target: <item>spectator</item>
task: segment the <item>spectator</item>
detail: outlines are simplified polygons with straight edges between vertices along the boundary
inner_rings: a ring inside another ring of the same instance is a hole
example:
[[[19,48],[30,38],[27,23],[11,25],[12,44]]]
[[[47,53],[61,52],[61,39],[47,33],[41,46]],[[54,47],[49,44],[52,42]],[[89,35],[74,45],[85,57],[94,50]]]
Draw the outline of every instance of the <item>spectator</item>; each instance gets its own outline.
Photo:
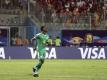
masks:
[[[29,40],[27,38],[23,38],[22,43],[23,41],[23,46],[29,46]]]
[[[10,0],[5,0],[5,5],[7,10],[10,6],[10,2],[11,4]]]
[[[49,46],[52,46],[53,45],[53,41],[51,35],[48,40]]]
[[[51,16],[52,18],[52,22],[55,23],[56,23],[58,19],[57,18],[56,10],[54,10]]]
[[[57,47],[61,46],[61,40],[59,36],[57,36],[55,40],[55,46],[59,46]]]
[[[95,24],[94,22],[95,26],[96,28],[99,24],[100,20],[100,17],[97,11],[96,13],[95,11],[94,15],[95,19],[94,20]]]
[[[16,41],[14,37],[12,37],[11,40],[11,45],[14,46],[16,45]]]
[[[19,36],[17,35],[15,39],[15,42],[16,46],[22,46],[23,44],[21,36]]]

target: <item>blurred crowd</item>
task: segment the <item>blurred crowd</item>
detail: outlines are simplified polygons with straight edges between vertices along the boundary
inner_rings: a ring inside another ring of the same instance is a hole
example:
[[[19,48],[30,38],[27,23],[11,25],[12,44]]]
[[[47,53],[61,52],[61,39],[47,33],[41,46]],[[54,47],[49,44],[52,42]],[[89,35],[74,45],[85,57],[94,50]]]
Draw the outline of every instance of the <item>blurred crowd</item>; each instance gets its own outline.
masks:
[[[36,42],[36,41],[31,42],[31,41],[26,38],[24,38],[20,36],[17,35],[11,39],[11,46],[31,46],[37,43]],[[48,42],[48,44],[46,45],[51,46],[57,46],[57,47],[61,46],[61,40],[59,36],[57,36],[54,40],[50,35]]]
[[[24,23],[26,19],[24,16],[12,15],[0,15],[0,25],[4,26],[17,25],[24,25]]]
[[[23,38],[20,36],[16,35],[15,37],[11,39],[11,46],[29,46],[29,40],[27,38]]]
[[[67,26],[69,26],[69,24],[85,24],[85,26],[91,26],[96,27],[100,25],[103,20],[107,19],[107,1],[101,0],[0,0],[0,13],[4,14],[6,13],[11,14],[15,14],[32,13],[30,14],[34,13],[36,18],[38,18],[39,21],[46,23],[66,23]],[[79,25],[82,26],[84,25]]]
[[[102,10],[104,6],[104,0],[36,0],[40,3],[38,4],[41,4],[42,7],[47,6],[51,9],[52,8],[54,8],[55,9],[57,13],[71,12],[75,12],[72,14],[76,15],[74,14],[78,14],[82,13],[87,14],[87,12],[89,12],[94,13],[94,12]]]
[[[37,16],[39,20],[44,22],[47,23],[45,22],[50,23],[48,22],[57,23],[78,23],[82,22],[87,24],[91,23],[91,25],[95,27],[99,25],[100,24],[102,20],[106,19],[107,13],[107,2],[103,0],[36,0],[36,3],[33,4],[36,4],[36,8],[38,9],[35,9],[36,13],[35,11],[36,18]],[[39,15],[40,13],[42,15]],[[39,8],[38,6],[39,4]],[[39,11],[39,14],[38,13]]]
[[[26,4],[27,0],[0,0],[1,5],[0,3],[1,8],[10,9],[19,9],[17,8],[24,9],[22,8],[26,9],[27,8],[27,4],[26,6],[27,2]]]
[[[20,14],[27,10],[28,6],[28,4],[27,0],[0,0],[0,13],[5,13],[16,14]],[[10,10],[11,10],[11,11],[10,12]]]
[[[105,27],[100,25],[100,24],[104,24],[102,22],[107,20],[107,1],[105,0],[0,0],[0,25],[3,26],[11,26],[11,24],[17,26],[21,24],[24,24],[25,20],[24,15],[18,15],[20,14],[27,13],[25,14],[29,13],[29,15],[35,14],[34,15],[39,22],[42,22],[46,24],[46,23],[50,23],[50,24],[46,26],[49,27],[49,29],[51,34],[51,31],[55,32],[52,34],[57,33],[54,35],[56,35],[54,40],[50,38],[50,45],[61,45],[61,41],[60,38],[56,37],[57,36],[56,34],[63,29],[69,29],[69,28],[65,26],[68,26],[73,27],[73,24],[75,28],[78,24],[80,26],[76,29],[82,28],[82,26],[89,26],[89,28],[86,27],[85,29],[92,29],[93,26],[95,29],[100,26],[101,26],[103,30],[103,27]],[[30,43],[30,41],[26,39],[22,38],[19,36],[14,36],[16,37],[12,39],[12,45],[29,45]],[[74,37],[74,42],[76,42],[75,39],[77,40],[78,42],[77,38],[75,38]],[[56,24],[59,23],[59,25]],[[54,23],[56,25],[53,25]],[[78,40],[81,41],[81,40],[82,39]],[[51,24],[52,22],[53,24]],[[6,14],[8,15],[5,15]]]

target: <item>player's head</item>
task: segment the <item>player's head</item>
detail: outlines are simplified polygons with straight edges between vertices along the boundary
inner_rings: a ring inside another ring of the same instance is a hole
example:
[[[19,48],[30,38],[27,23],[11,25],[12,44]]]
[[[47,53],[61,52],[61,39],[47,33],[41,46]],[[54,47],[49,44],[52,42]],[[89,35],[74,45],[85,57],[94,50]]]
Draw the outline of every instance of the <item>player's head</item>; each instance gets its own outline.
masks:
[[[45,26],[41,26],[41,31],[47,33],[48,32],[48,28]]]

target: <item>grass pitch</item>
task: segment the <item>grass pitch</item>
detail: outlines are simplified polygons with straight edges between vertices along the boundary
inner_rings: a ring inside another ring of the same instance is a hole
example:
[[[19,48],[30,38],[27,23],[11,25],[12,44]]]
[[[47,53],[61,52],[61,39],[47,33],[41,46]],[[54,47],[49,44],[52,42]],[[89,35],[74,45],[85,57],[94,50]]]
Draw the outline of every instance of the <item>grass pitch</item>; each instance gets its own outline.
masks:
[[[32,67],[36,62],[37,64],[37,60],[0,60],[0,80],[107,80],[107,61],[105,60],[46,60],[44,65],[43,66],[41,70],[38,78],[33,77],[32,74]]]

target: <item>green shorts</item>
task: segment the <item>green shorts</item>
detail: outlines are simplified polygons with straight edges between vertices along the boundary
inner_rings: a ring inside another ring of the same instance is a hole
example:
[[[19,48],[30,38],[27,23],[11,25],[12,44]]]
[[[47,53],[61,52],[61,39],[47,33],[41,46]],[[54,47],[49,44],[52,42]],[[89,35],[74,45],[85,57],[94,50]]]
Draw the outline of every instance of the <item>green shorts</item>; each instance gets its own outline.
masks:
[[[38,59],[45,59],[46,50],[38,50]]]

